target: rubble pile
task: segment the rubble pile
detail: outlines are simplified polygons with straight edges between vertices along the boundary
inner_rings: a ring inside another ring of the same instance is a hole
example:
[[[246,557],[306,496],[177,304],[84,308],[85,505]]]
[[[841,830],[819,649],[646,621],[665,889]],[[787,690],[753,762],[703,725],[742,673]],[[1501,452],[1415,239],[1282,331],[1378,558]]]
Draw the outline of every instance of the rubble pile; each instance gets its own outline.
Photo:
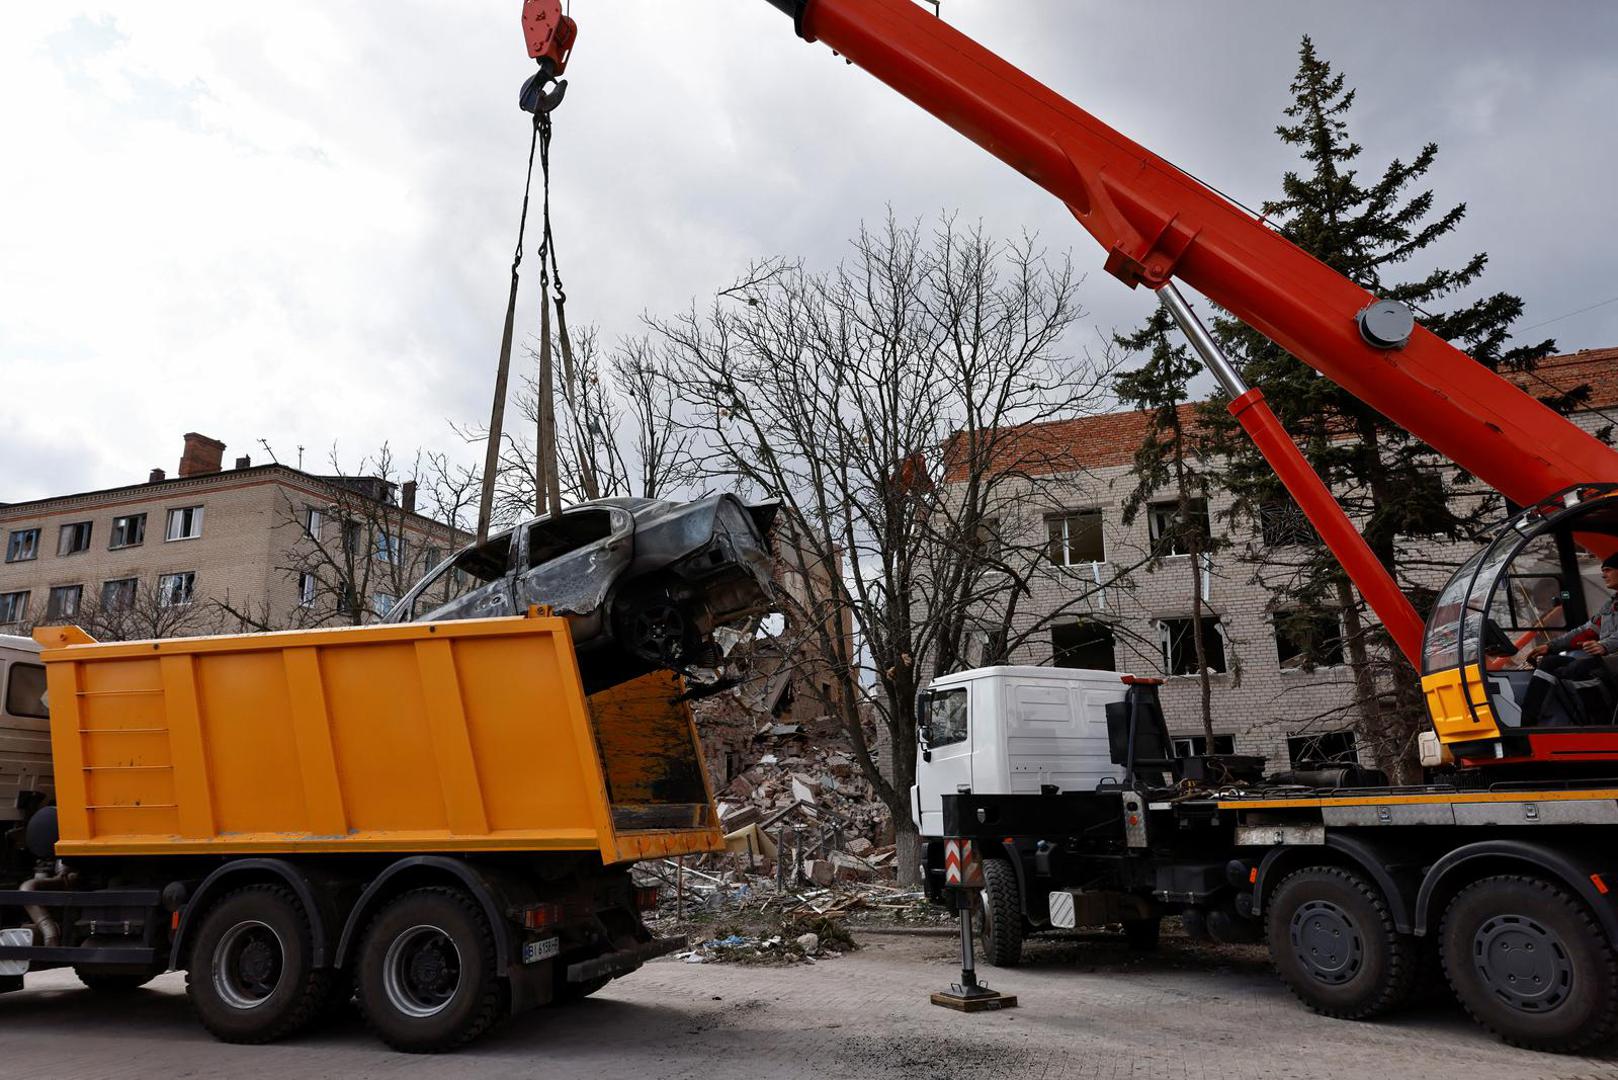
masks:
[[[723,919],[732,922],[767,919],[785,920],[784,925],[816,930],[823,939],[834,933],[826,928],[852,915],[904,922],[932,912],[921,889],[908,889],[887,882],[841,880],[826,888],[794,880],[781,887],[779,868],[790,865],[790,859],[776,864],[771,875],[749,871],[744,856],[704,856],[702,862],[728,862],[732,865],[698,868],[693,860],[656,860],[635,865],[636,884],[659,887],[659,906],[651,921],[669,929],[696,918]]]
[[[755,765],[734,777],[716,801],[730,851],[747,856],[749,872],[766,875],[777,869],[781,888],[800,883],[827,887],[838,881],[875,881],[894,877],[892,827],[889,814],[848,753],[799,745],[764,754]]]

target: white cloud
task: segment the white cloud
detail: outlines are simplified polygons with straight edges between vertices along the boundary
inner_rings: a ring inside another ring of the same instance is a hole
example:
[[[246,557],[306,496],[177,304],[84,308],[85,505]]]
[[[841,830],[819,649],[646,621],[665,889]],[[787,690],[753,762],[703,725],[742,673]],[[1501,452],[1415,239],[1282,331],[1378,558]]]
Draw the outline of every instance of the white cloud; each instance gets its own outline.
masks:
[[[120,4],[10,5],[0,37],[0,207],[0,363],[12,408],[0,436],[0,500],[129,482],[178,459],[180,433],[200,429],[249,454],[263,435],[289,457],[300,443],[319,459],[335,439],[354,456],[388,439],[402,449],[451,443],[445,418],[475,419],[486,409],[528,137],[515,94],[527,72],[515,0],[475,5],[419,0],[335,4],[290,0],[274,7],[137,0]],[[1455,252],[1492,251],[1492,286],[1524,293],[1532,322],[1610,295],[1617,255],[1582,238],[1612,235],[1618,218],[1606,193],[1615,162],[1608,113],[1618,87],[1600,46],[1618,26],[1602,4],[1540,11],[1500,2],[1403,7],[1401,35],[1390,42],[1376,19],[1322,2],[1226,7],[946,0],[945,16],[1154,149],[1251,202],[1270,194],[1288,156],[1271,136],[1305,29],[1361,90],[1357,132],[1373,163],[1440,141],[1440,201],[1470,201],[1473,217]],[[1104,278],[1090,242],[1050,197],[822,48],[794,40],[787,20],[758,0],[578,2],[581,37],[556,135],[557,227],[574,320],[598,322],[607,340],[636,331],[640,311],[670,311],[708,293],[755,256],[803,254],[819,266],[839,257],[862,216],[928,217],[948,208],[1006,235],[1028,227],[1094,269],[1085,296],[1103,328],[1138,317],[1150,302]],[[1571,346],[1618,343],[1618,307],[1549,328]],[[530,273],[522,324],[536,324]]]

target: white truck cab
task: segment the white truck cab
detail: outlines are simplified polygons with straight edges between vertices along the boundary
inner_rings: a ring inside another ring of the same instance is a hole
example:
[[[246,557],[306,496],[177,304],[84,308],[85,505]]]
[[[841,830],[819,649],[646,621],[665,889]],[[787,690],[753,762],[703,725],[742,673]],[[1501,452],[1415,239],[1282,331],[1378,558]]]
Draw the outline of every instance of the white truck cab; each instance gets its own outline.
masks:
[[[1123,700],[1127,688],[1117,672],[1026,666],[997,666],[960,672],[936,678],[919,699],[917,781],[911,792],[912,814],[922,838],[943,837],[942,796],[968,789],[979,794],[1037,794],[1047,785],[1066,791],[1093,791],[1102,780],[1121,780],[1124,771],[1110,760],[1105,705]]]
[[[40,660],[41,646],[30,638],[0,634],[0,823],[22,819],[16,800],[20,792],[51,794],[54,790],[44,664]]]

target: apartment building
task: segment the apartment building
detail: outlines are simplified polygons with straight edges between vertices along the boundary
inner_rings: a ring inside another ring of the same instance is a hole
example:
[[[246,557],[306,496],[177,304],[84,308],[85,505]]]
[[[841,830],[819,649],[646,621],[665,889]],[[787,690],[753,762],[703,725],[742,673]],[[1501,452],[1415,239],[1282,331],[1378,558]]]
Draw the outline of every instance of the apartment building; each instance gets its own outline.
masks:
[[[1169,724],[1182,752],[1202,752],[1204,744],[1192,614],[1194,589],[1200,589],[1206,608],[1202,637],[1207,666],[1213,672],[1214,752],[1263,754],[1273,763],[1325,757],[1349,761],[1357,756],[1356,738],[1346,719],[1354,691],[1343,657],[1338,620],[1295,620],[1273,600],[1275,583],[1314,537],[1297,509],[1278,506],[1251,535],[1223,537],[1232,543],[1194,567],[1187,554],[1172,552],[1146,567],[1175,511],[1170,493],[1125,525],[1122,506],[1134,486],[1131,459],[1148,431],[1147,413],[1124,412],[1039,425],[1027,436],[1046,450],[1032,456],[1041,461],[1067,461],[1070,471],[1054,471],[1030,486],[1028,507],[996,525],[1017,532],[1008,542],[1044,549],[1045,572],[1028,577],[1031,593],[1016,624],[1028,631],[1010,653],[1010,662],[1107,669],[1167,677],[1162,696]],[[1610,426],[1618,399],[1618,349],[1602,349],[1553,358],[1519,382],[1540,397],[1560,388],[1588,384],[1592,394],[1572,419],[1591,432]],[[1201,511],[1210,532],[1223,533],[1232,498],[1216,490]],[[1472,551],[1458,545],[1449,550],[1426,549],[1425,558],[1460,564]]]
[[[380,478],[319,476],[279,464],[256,465],[240,456],[231,469],[223,469],[224,443],[189,432],[175,477],[153,468],[145,483],[0,505],[0,633],[21,633],[33,626],[79,622],[104,637],[132,638],[332,624],[372,618],[465,537],[414,510],[414,484],[394,485]]]

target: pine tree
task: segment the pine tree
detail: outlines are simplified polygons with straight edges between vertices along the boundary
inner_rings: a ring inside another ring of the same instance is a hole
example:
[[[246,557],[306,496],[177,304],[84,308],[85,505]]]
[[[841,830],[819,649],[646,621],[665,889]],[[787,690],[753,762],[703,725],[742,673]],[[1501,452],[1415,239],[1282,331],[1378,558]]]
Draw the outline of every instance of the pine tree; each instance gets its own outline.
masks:
[[[1522,299],[1504,292],[1463,301],[1458,295],[1479,285],[1489,258],[1476,253],[1456,267],[1436,266],[1431,248],[1456,230],[1467,214],[1464,202],[1437,214],[1434,193],[1423,185],[1439,150],[1430,142],[1408,161],[1395,159],[1375,178],[1362,177],[1358,167],[1363,148],[1351,139],[1347,119],[1356,96],[1305,36],[1286,120],[1275,129],[1283,143],[1298,150],[1303,167],[1282,177],[1282,197],[1264,205],[1264,215],[1299,246],[1378,296],[1397,299],[1416,309],[1424,325],[1492,370],[1529,371],[1556,348],[1553,340],[1512,345],[1511,326],[1523,313]],[[1216,330],[1252,385],[1259,386],[1315,467],[1361,527],[1371,549],[1422,606],[1424,593],[1412,576],[1434,567],[1427,550],[1444,541],[1479,542],[1486,522],[1498,516],[1498,500],[1478,497],[1467,476],[1406,432],[1253,330],[1225,319]],[[1342,617],[1347,658],[1357,683],[1359,736],[1382,767],[1408,777],[1415,736],[1425,723],[1418,678],[1378,629],[1366,626],[1357,596],[1330,554],[1317,546],[1305,548],[1283,598],[1303,621]],[[1238,511],[1256,519],[1267,509],[1290,504],[1279,484],[1217,402],[1205,414],[1228,461],[1227,483],[1238,497]],[[1580,400],[1576,391],[1547,402],[1565,409]]]
[[[1204,642],[1205,619],[1218,617],[1209,609],[1202,584],[1207,558],[1222,543],[1211,534],[1208,506],[1212,477],[1206,465],[1202,433],[1181,408],[1192,399],[1189,384],[1201,371],[1200,363],[1170,337],[1179,334],[1168,312],[1160,308],[1134,335],[1114,335],[1115,345],[1130,353],[1149,353],[1143,365],[1120,375],[1114,380],[1114,391],[1122,402],[1149,413],[1148,431],[1135,454],[1132,471],[1135,486],[1124,499],[1122,518],[1127,526],[1162,493],[1173,497],[1174,511],[1163,530],[1149,566],[1161,567],[1166,550],[1184,551],[1190,578],[1191,630],[1201,693],[1201,715],[1208,754],[1214,752],[1211,679]]]

